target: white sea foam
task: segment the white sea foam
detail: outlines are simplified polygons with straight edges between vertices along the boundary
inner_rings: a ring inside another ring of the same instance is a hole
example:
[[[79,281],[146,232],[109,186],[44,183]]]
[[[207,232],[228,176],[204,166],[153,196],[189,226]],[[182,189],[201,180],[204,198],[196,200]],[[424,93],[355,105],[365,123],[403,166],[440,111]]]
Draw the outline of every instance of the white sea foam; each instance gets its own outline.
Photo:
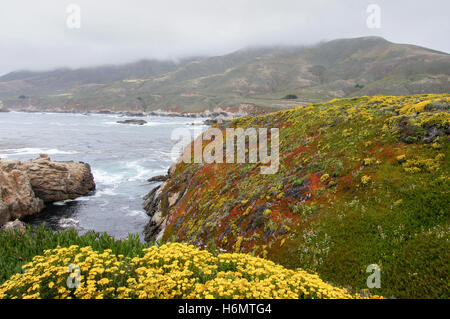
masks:
[[[96,191],[96,195],[95,193],[94,197],[98,197],[106,195],[107,196],[114,196],[118,194],[115,191],[116,187],[112,187],[114,188],[108,188]]]
[[[77,123],[67,123],[55,122],[51,122],[48,124],[60,127],[69,127],[69,126],[73,127],[77,127],[80,125]]]
[[[82,197],[78,197],[73,201],[88,201],[92,198],[89,196],[80,196]]]
[[[65,204],[69,201],[65,200],[63,201],[52,202],[54,203],[52,204],[58,206],[62,206],[67,205]]]
[[[135,217],[145,217],[148,215],[143,211],[136,210],[132,210],[130,211],[129,211],[125,214],[126,216]]]
[[[163,157],[168,160],[170,160],[173,156],[175,152],[177,156],[181,155],[182,151],[183,150],[166,151],[160,150],[158,150],[156,151],[159,156]]]
[[[126,166],[127,168],[134,171],[134,172],[133,176],[128,178],[127,181],[134,181],[141,180],[149,178],[149,177],[154,170],[150,169],[147,168],[141,165],[139,160],[137,161],[126,162]]]
[[[120,170],[120,172],[112,173],[108,173],[107,171],[100,169],[93,169],[94,180],[99,184],[106,185],[110,185],[115,186],[110,189],[100,190],[101,194],[112,195],[111,191],[112,191],[120,184],[126,182],[142,180],[149,178],[153,174],[155,170],[147,168],[141,164],[140,159],[135,161],[127,162],[118,164],[116,169]]]
[[[110,185],[116,185],[121,182],[123,181],[124,177],[123,173],[110,173],[100,169],[92,169],[93,176],[95,181],[101,184]]]
[[[121,123],[113,122],[107,121],[109,122],[103,122],[103,124],[110,125],[118,125]]]
[[[147,125],[142,126],[123,125],[115,122],[128,118],[113,114],[105,115],[101,114],[88,116],[78,114],[43,114],[27,113],[15,114],[1,114],[0,133],[0,154],[4,153],[11,158],[35,158],[41,153],[48,153],[52,157],[70,160],[81,160],[90,163],[97,187],[96,193],[73,200],[58,201],[53,208],[64,213],[69,204],[76,215],[64,215],[65,219],[61,219],[61,227],[82,226],[86,230],[106,231],[118,238],[125,238],[127,233],[135,233],[149,218],[141,208],[142,198],[153,187],[145,181],[152,176],[164,174],[172,163],[170,156],[172,147],[176,141],[171,141],[171,130],[179,126],[197,132],[203,131],[204,125],[190,125],[194,122],[198,123],[203,119],[197,118],[171,118],[152,116],[138,118],[148,121]],[[58,214],[49,218],[53,225],[54,218],[63,217]],[[42,134],[35,136],[38,129]],[[25,121],[28,125],[22,125]]]
[[[0,157],[6,158],[11,156],[24,155],[32,155],[43,154],[54,155],[58,154],[65,155],[76,154],[79,152],[75,151],[65,151],[57,149],[34,148],[33,148],[21,148],[17,149],[4,149],[0,150]]]
[[[58,225],[62,228],[64,229],[73,228],[77,230],[80,230],[84,228],[80,226],[80,222],[78,220],[71,218],[62,218],[58,221]]]
[[[161,126],[178,125],[182,124],[184,123],[168,122],[148,122],[145,124],[141,126]]]

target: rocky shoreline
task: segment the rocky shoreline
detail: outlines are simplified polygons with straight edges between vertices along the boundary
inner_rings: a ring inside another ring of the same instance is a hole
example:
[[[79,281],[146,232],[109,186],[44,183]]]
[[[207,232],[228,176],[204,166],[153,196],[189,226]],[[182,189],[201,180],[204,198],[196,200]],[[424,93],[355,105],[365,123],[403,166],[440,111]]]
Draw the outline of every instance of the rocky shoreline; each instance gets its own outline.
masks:
[[[96,114],[117,115],[125,117],[137,117],[154,116],[173,117],[196,118],[209,118],[226,117],[233,118],[245,116],[249,115],[249,113],[240,111],[236,112],[232,112],[221,110],[197,112],[179,112],[165,111],[159,110],[147,112],[119,111],[102,110],[94,111],[88,111],[86,112],[74,110],[62,110],[58,109],[50,110],[24,109],[13,109],[12,111],[18,112],[29,113],[51,113],[74,114],[80,114],[87,115]],[[4,109],[5,112],[9,112],[12,110]]]
[[[26,161],[10,160],[0,160],[0,226],[12,220],[19,219],[26,216],[40,212],[45,208],[44,204],[69,199],[74,199],[81,196],[86,195],[91,191],[95,189],[95,183],[89,164],[81,162],[59,162],[53,161],[45,154],[41,154],[39,158]]]
[[[144,229],[144,241],[149,242],[160,240],[164,234],[166,227],[166,220],[167,214],[164,213],[184,196],[184,190],[180,190],[175,187],[170,187],[169,181],[171,176],[173,176],[177,165],[175,162],[168,170],[167,175],[156,176],[147,180],[150,182],[162,182],[161,184],[153,188],[143,199],[143,207],[150,219]]]
[[[165,111],[160,109],[146,112],[136,111],[115,111],[104,109],[88,111],[84,111],[73,109],[69,109],[55,108],[42,110],[35,108],[19,108],[7,110],[5,108],[5,112],[11,111],[29,113],[52,113],[75,114],[82,114],[87,116],[96,114],[117,115],[123,117],[137,117],[156,116],[171,117],[194,118],[206,118],[203,124],[208,125],[219,124],[223,122],[237,118],[251,115],[255,115],[260,111],[256,106],[244,104],[238,107],[226,108],[217,107],[213,110],[207,110],[200,112],[187,112]]]

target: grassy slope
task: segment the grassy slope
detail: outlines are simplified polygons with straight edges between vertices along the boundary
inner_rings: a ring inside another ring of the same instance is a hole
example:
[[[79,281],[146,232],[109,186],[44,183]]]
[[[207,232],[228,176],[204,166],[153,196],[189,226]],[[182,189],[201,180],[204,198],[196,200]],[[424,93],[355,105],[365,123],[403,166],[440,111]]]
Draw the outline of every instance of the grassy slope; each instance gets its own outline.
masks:
[[[449,164],[450,94],[434,95],[401,96],[359,97],[338,100],[301,107],[257,117],[239,119],[232,122],[232,127],[280,127],[280,171],[273,175],[260,175],[259,164],[179,164],[175,174],[164,189],[168,191],[186,191],[174,207],[165,211],[170,220],[163,238],[217,247],[230,251],[248,252],[271,259],[291,268],[300,268],[318,272],[321,278],[335,284],[361,289],[366,288],[366,266],[377,263],[382,269],[382,288],[375,293],[390,297],[449,297],[449,271],[450,249],[448,240],[450,196]]]
[[[34,228],[28,226],[26,232],[22,233],[18,232],[4,231],[0,232],[0,285],[11,276],[14,274],[22,272],[22,266],[31,261],[34,256],[43,254],[46,249],[53,249],[58,246],[63,247],[68,247],[72,245],[86,246],[90,246],[95,250],[102,252],[106,249],[111,249],[114,254],[123,254],[129,257],[142,256],[143,254],[142,250],[150,245],[148,244],[143,244],[140,240],[138,235],[131,235],[125,240],[116,240],[105,233],[101,234],[92,232],[82,235],[78,235],[74,229],[60,232],[55,232],[48,230],[43,226]]]

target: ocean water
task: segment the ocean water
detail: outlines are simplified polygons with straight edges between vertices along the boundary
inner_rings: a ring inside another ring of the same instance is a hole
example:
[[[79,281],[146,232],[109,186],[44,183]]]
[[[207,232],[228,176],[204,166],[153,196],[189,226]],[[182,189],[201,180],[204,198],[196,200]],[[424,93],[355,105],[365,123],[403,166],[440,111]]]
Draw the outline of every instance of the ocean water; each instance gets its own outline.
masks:
[[[193,139],[208,127],[201,124],[204,119],[196,118],[142,117],[137,119],[145,119],[148,123],[142,126],[115,123],[117,121],[129,118],[118,115],[94,115],[47,113],[31,113],[12,112],[0,114],[0,158],[26,160],[38,157],[40,153],[47,153],[53,161],[82,161],[90,164],[96,184],[96,190],[91,194],[76,199],[50,204],[40,213],[26,220],[34,226],[45,222],[47,226],[56,229],[75,228],[80,234],[89,231],[105,232],[117,238],[125,238],[130,233],[138,233],[143,238],[142,232],[149,218],[142,208],[142,197],[158,184],[146,182],[148,178],[165,173],[182,150],[173,148],[177,142],[170,139],[174,128],[189,128]]]

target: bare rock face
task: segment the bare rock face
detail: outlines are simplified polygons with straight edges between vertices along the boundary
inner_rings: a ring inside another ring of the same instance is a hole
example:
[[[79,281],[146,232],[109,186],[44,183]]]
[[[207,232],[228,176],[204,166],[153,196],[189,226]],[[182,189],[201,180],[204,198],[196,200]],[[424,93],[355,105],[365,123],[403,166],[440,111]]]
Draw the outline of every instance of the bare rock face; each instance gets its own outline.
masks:
[[[21,217],[39,212],[44,208],[44,203],[76,198],[86,194],[95,188],[94,180],[89,165],[84,163],[66,162],[52,162],[47,155],[41,155],[40,158],[22,162],[15,160],[0,160],[0,226],[12,219],[22,218]]]
[[[8,221],[14,219],[39,212],[44,208],[44,203],[41,199],[37,198],[31,186],[29,178],[27,174],[23,169],[19,161],[0,161],[0,225],[2,225]]]
[[[165,225],[165,218],[162,217],[163,210],[161,206],[162,202],[162,188],[164,188],[165,184],[161,186],[156,187],[151,191],[144,197],[144,208],[149,216],[151,217],[144,229],[144,236],[145,241],[149,242],[160,239],[164,233]]]
[[[23,233],[26,231],[26,227],[24,223],[17,219],[15,221],[11,221],[6,223],[1,227],[0,226],[0,231],[16,231],[22,233]]]
[[[40,158],[21,163],[30,178],[30,183],[37,197],[41,199],[45,202],[52,202],[76,198],[85,195],[90,191],[96,188],[89,164],[84,163],[66,162],[52,162],[47,155],[41,155]]]
[[[160,185],[152,189],[143,199],[144,200],[143,207],[150,219],[144,229],[144,237],[145,241],[150,242],[161,239],[163,237],[167,224],[167,213],[184,195],[184,189],[178,189],[176,185],[171,185],[170,178],[174,173],[177,167],[176,163],[169,168],[168,173],[165,177],[165,181]]]

